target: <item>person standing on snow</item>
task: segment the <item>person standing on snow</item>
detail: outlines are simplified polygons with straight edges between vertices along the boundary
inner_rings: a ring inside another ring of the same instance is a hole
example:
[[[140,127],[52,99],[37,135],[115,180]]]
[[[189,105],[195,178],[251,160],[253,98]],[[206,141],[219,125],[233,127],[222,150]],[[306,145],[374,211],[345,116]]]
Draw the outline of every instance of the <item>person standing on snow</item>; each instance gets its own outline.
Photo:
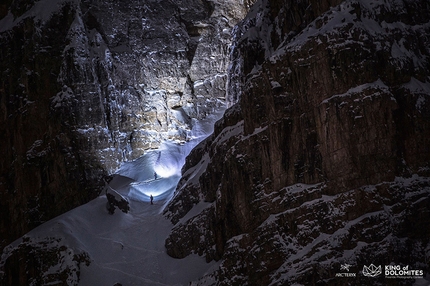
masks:
[[[156,180],[158,176],[156,172],[154,172],[154,180]]]
[[[151,205],[153,205],[153,197],[151,193],[150,198]]]

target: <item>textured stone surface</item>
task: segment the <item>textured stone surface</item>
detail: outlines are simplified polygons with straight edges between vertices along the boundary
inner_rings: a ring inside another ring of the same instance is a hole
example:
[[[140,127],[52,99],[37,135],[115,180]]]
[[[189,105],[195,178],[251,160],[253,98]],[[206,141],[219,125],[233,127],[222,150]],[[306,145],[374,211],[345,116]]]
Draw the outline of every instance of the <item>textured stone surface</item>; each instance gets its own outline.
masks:
[[[236,30],[229,87],[229,101],[233,106],[218,124],[213,135],[189,156],[175,197],[164,213],[177,225],[165,244],[169,253],[179,258],[192,253],[204,253],[207,259],[222,259],[219,271],[195,284],[205,285],[218,282],[222,285],[240,284],[265,285],[337,283],[333,278],[341,263],[361,265],[375,261],[381,264],[402,263],[428,270],[428,231],[406,223],[416,216],[419,225],[428,224],[430,141],[430,71],[428,35],[430,15],[426,1],[378,2],[364,1],[326,1],[322,4],[315,1],[259,1]],[[180,220],[195,205],[204,202],[210,205],[211,215],[206,212],[184,221]],[[206,225],[208,230],[200,230],[199,234],[208,236],[199,240],[187,230],[198,229],[200,225]],[[409,250],[417,254],[415,260],[404,254]]]
[[[23,237],[23,241],[13,250],[8,249],[4,250],[8,257],[0,267],[3,273],[2,285],[77,285],[79,280],[81,264],[90,265],[90,259],[86,252],[79,253],[75,253],[68,247],[62,243],[61,239],[52,237],[37,241],[32,240],[27,237]]]
[[[0,248],[39,224],[95,197],[99,194],[98,186],[102,186],[102,178],[105,173],[99,160],[85,149],[80,149],[80,139],[73,124],[74,113],[52,108],[53,100],[62,89],[57,77],[62,66],[61,58],[65,44],[65,36],[75,16],[75,9],[71,3],[65,5],[41,26],[40,20],[26,17],[11,29],[1,32],[0,89],[0,139],[1,143],[0,156]],[[10,9],[20,17],[26,10],[18,9],[16,2]],[[65,89],[65,94],[69,91]]]
[[[130,210],[129,201],[124,197],[116,191],[108,186],[106,186],[105,194],[108,201],[106,207],[109,213],[110,214],[114,214],[116,207],[122,211],[122,212],[126,213]]]
[[[0,139],[2,147],[0,151],[0,247],[39,224],[95,197],[103,186],[103,176],[115,171],[121,162],[138,158],[145,150],[158,147],[163,139],[186,140],[193,118],[202,118],[224,98],[231,29],[245,14],[251,2],[227,1],[125,1],[60,0],[54,5],[48,0],[36,1],[7,1],[0,5],[0,111]]]

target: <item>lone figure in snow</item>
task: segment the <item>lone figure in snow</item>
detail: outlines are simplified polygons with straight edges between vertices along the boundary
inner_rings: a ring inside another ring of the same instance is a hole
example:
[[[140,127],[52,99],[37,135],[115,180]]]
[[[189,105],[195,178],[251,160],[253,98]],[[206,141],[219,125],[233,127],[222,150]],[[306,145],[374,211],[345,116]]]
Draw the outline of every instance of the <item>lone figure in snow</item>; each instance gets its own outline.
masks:
[[[156,172],[154,172],[154,180],[156,180],[158,176]]]
[[[153,197],[151,193],[150,198],[151,205],[153,205]]]

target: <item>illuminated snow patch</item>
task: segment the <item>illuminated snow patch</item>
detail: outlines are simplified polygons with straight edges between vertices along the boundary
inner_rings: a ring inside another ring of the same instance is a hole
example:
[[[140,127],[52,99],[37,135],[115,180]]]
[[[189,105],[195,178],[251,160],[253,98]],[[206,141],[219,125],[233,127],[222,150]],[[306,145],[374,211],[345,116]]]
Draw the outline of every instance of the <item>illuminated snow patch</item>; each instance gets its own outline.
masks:
[[[224,111],[224,107],[221,107],[201,121],[195,119],[191,119],[192,130],[187,135],[189,140],[180,144],[173,141],[164,141],[161,145],[159,149],[146,152],[142,157],[131,162],[124,163],[117,172],[117,174],[132,180],[133,182],[128,185],[124,195],[132,200],[139,201],[149,202],[152,194],[154,201],[169,200],[172,196],[181,177],[181,170],[185,162],[186,157],[196,145],[213,132],[213,125],[216,120],[220,119]],[[178,120],[190,120],[182,110],[175,110],[174,113]],[[154,171],[157,174],[155,179]]]
[[[140,201],[150,201],[151,194],[154,198],[154,200],[158,200],[163,199],[169,196],[174,190],[176,186],[180,179],[180,175],[174,175],[169,177],[161,177],[156,180],[152,179],[147,181],[131,183],[129,188],[128,197],[135,200]]]
[[[159,177],[166,178],[176,175],[181,175],[181,169],[185,162],[185,158],[196,144],[192,144],[189,141],[188,144],[180,145],[174,142],[166,141],[161,147],[154,165],[153,169]]]

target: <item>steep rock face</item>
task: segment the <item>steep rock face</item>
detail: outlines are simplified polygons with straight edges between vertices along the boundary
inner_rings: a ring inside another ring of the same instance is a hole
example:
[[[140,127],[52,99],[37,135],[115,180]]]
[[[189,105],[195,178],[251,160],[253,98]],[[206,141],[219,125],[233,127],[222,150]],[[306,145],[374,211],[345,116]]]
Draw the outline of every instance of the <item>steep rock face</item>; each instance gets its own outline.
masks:
[[[5,262],[5,265],[1,265],[4,271],[2,279],[2,285],[77,285],[79,281],[81,264],[90,265],[90,259],[87,252],[75,253],[69,248],[59,238],[45,238],[41,241],[36,241],[24,236],[22,241]]]
[[[192,118],[201,118],[211,111],[213,106],[220,103],[216,100],[225,88],[226,74],[231,28],[245,15],[246,7],[231,1],[208,2],[204,1],[149,1],[138,3],[111,1],[96,2],[82,1],[77,8],[76,16],[66,37],[69,42],[64,51],[64,62],[58,79],[63,83],[63,91],[54,99],[55,106],[76,109],[74,119],[79,131],[88,142],[86,147],[96,153],[108,170],[114,170],[120,161],[134,159],[142,155],[145,150],[158,147],[162,139],[187,140],[187,133],[192,123]]]
[[[189,158],[175,197],[164,213],[177,224],[165,244],[171,256],[182,257],[192,253],[204,254],[208,260],[223,259],[219,271],[195,284],[205,285],[215,280],[224,285],[248,283],[254,285],[336,282],[335,274],[343,262],[362,268],[366,263],[395,264],[408,264],[428,271],[428,230],[419,227],[430,222],[428,207],[430,196],[429,182],[430,90],[429,29],[429,4],[424,1],[364,1],[326,1],[322,4],[315,1],[259,1],[237,29],[232,61],[229,95],[230,102],[237,102],[217,125],[214,134],[194,150]],[[186,221],[180,219],[196,205],[206,204],[204,212]],[[409,251],[422,254],[414,256],[404,255]],[[409,224],[413,217],[419,217],[416,224]],[[367,283],[362,275],[356,282]]]
[[[108,1],[70,0],[58,1],[53,6],[51,1],[8,1],[0,5],[0,33],[1,43],[0,66],[1,150],[0,189],[1,207],[0,234],[2,246],[44,221],[85,202],[98,195],[103,176],[116,170],[121,162],[139,157],[149,148],[156,148],[163,139],[185,140],[193,118],[202,118],[217,104],[226,85],[228,58],[228,46],[231,40],[230,30],[243,16],[251,3],[232,1]]]
[[[97,186],[101,186],[102,177],[106,173],[97,159],[86,151],[78,149],[80,140],[70,122],[73,117],[72,113],[67,113],[52,108],[52,100],[62,88],[57,79],[61,64],[60,60],[64,47],[62,42],[74,17],[74,5],[66,4],[58,12],[43,23],[44,31],[40,30],[40,22],[42,18],[25,18],[12,30],[3,31],[1,35],[1,56],[0,65],[1,75],[0,106],[1,110],[0,133],[2,147],[0,151],[1,161],[0,166],[0,247],[43,222],[93,198],[99,193]],[[23,12],[14,4],[10,10],[19,17]],[[2,29],[6,27],[2,21]]]

